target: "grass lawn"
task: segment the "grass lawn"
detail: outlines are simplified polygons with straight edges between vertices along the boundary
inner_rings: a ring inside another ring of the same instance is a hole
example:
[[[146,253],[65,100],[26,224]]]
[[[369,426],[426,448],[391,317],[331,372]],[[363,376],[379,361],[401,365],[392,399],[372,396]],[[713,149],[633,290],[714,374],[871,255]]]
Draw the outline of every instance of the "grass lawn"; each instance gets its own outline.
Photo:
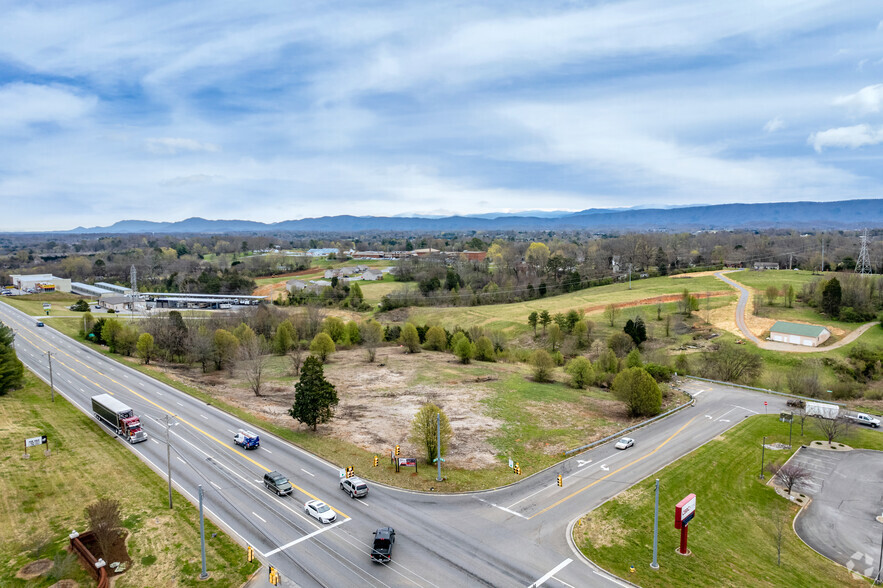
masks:
[[[389,274],[384,274],[383,279],[376,281],[359,281],[358,283],[363,294],[365,301],[375,307],[384,296],[407,285],[412,288],[416,287],[416,282],[398,282]]]
[[[784,286],[793,285],[796,293],[799,293],[804,284],[823,277],[822,275],[813,273],[809,271],[797,271],[784,269],[782,270],[769,270],[761,271],[745,270],[726,274],[727,277],[748,287],[756,290],[762,293],[768,286],[773,285],[780,289]]]
[[[197,580],[201,570],[198,510],[176,493],[174,512],[168,509],[166,483],[104,429],[57,394],[53,405],[47,385],[28,372],[26,387],[0,398],[0,424],[2,452],[0,459],[0,525],[4,530],[0,544],[0,575],[3,586],[46,587],[58,580],[45,577],[27,581],[14,578],[16,572],[26,564],[39,558],[63,558],[68,536],[72,529],[87,531],[84,507],[102,496],[120,500],[124,525],[129,532],[128,547],[133,563],[131,569],[113,581],[117,588],[169,585],[170,577],[176,577],[175,586],[231,586],[241,584],[257,566],[245,562],[245,551],[206,518],[207,564],[212,576],[206,583]],[[23,438],[48,435],[51,455],[47,458],[39,448],[31,448],[31,459],[23,460]],[[77,564],[67,576],[78,580],[83,587],[92,583]]]
[[[51,303],[50,316],[82,316],[83,312],[71,311],[68,307],[83,298],[77,295],[58,292],[18,296],[8,296],[0,297],[0,301],[4,302],[17,309],[22,311],[31,316],[46,316],[46,312],[42,304],[45,302]]]
[[[603,306],[612,303],[626,303],[652,297],[681,294],[685,288],[694,293],[727,291],[731,287],[711,275],[699,276],[683,275],[634,280],[630,291],[626,282],[590,288],[572,293],[516,303],[466,307],[442,308],[411,308],[411,319],[418,323],[439,324],[449,329],[458,325],[467,328],[471,325],[479,325],[503,330],[513,335],[528,331],[527,318],[532,311],[548,310],[552,315],[560,312],[565,313],[570,310],[601,308],[589,312],[588,317],[595,322],[604,321],[601,314]]]
[[[584,517],[574,530],[574,537],[583,553],[602,567],[641,586],[677,587],[710,586],[830,586],[865,585],[867,581],[853,580],[846,570],[815,553],[793,534],[791,523],[798,509],[758,479],[762,438],[767,436],[767,443],[788,443],[788,424],[779,422],[776,416],[759,415],[750,419],[618,496]],[[672,507],[689,493],[697,494],[697,516],[690,525],[689,547],[693,555],[685,558],[675,553],[679,543],[679,532],[673,528]],[[657,476],[660,480],[660,524],[658,558],[660,569],[654,572],[649,566],[652,555],[654,486]],[[845,442],[855,447],[883,450],[883,436],[871,430],[858,429]],[[803,438],[795,421],[793,443],[795,447],[821,437],[808,420]],[[785,522],[781,566],[777,566],[777,548],[775,520],[780,517]],[[793,451],[766,451],[766,460],[783,463]],[[629,573],[630,564],[636,567],[636,573]]]

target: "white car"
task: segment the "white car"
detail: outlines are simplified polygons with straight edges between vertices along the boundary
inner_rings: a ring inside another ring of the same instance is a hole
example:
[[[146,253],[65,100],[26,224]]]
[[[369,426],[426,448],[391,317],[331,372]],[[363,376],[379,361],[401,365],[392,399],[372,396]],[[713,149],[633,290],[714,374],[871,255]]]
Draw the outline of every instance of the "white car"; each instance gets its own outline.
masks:
[[[336,520],[336,513],[327,505],[323,502],[318,500],[312,500],[305,503],[304,507],[305,513],[315,518],[323,523],[329,523]]]
[[[623,437],[615,443],[615,448],[618,449],[624,450],[628,448],[633,446],[635,442],[633,438]]]

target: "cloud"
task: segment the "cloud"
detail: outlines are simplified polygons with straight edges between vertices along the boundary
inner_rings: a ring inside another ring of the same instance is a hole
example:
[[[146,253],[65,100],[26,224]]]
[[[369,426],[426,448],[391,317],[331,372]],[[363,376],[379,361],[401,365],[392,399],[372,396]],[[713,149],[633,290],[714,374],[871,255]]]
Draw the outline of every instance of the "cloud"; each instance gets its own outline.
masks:
[[[21,126],[32,123],[43,123],[48,122],[65,123],[81,118],[92,110],[98,102],[97,98],[83,94],[71,88],[58,85],[47,86],[21,82],[14,82],[0,87],[0,127]]]
[[[883,84],[878,84],[867,86],[855,93],[837,97],[833,103],[839,106],[844,106],[860,114],[866,114],[879,112],[883,103]]]
[[[883,126],[875,129],[867,124],[863,124],[847,127],[834,128],[811,134],[807,141],[812,145],[816,152],[820,152],[826,147],[846,147],[854,149],[865,146],[878,144],[883,142]]]
[[[783,129],[785,126],[785,124],[781,117],[775,117],[767,122],[764,126],[763,129],[765,132],[770,133]]]
[[[178,176],[161,181],[160,185],[171,187],[187,186],[197,184],[203,184],[212,182],[217,176],[205,174],[193,174],[186,176]]]
[[[148,138],[145,143],[146,149],[152,153],[174,155],[180,152],[215,152],[220,151],[220,147],[214,144],[205,142],[200,142],[193,139],[164,137],[166,138]]]

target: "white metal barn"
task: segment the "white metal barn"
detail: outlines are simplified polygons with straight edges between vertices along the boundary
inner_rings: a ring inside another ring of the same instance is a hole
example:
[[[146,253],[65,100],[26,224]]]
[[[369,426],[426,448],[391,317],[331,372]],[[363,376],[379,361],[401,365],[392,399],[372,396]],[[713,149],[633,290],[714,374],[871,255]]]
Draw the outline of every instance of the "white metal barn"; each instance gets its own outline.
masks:
[[[829,338],[831,334],[825,327],[814,325],[777,321],[770,329],[770,339],[774,341],[806,346],[817,346],[821,344]]]

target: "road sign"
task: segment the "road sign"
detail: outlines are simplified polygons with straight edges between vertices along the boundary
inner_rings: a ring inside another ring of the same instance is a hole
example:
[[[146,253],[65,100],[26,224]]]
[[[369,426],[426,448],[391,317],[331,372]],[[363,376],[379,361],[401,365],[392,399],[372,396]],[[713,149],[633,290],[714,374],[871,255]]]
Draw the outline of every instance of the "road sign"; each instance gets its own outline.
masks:
[[[437,463],[439,460],[439,458],[433,458],[433,463]],[[441,462],[445,462],[445,459],[443,458],[440,459]]]
[[[675,516],[675,528],[679,529],[688,525],[694,516],[696,508],[696,494],[690,494],[676,505]]]
[[[514,467],[514,462],[510,457],[508,460],[508,465],[510,469],[513,469]]]
[[[26,448],[29,447],[38,446],[43,444],[47,442],[47,436],[42,436],[40,437],[30,438],[26,439]]]
[[[399,457],[399,465],[407,467],[416,467],[417,463],[417,458],[407,457]]]

